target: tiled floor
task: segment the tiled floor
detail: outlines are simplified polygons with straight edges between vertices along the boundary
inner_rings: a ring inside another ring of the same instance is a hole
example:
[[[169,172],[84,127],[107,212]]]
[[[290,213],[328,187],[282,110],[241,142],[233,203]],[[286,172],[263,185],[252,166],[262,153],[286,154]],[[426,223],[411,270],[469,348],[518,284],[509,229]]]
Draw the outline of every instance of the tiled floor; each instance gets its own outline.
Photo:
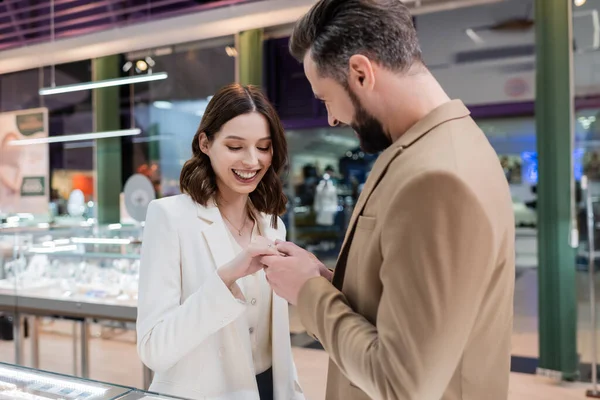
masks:
[[[100,337],[100,328],[93,327],[94,337],[90,343],[91,369],[91,379],[138,387],[142,387],[142,369],[136,353],[133,332],[118,332],[109,339]],[[585,398],[585,391],[590,385],[578,383],[574,384],[557,384],[532,375],[512,374],[511,376],[509,400],[572,400]],[[40,349],[40,368],[72,375],[72,341],[69,335],[71,329],[69,321],[48,325],[44,328],[48,333],[41,334]],[[302,385],[309,400],[323,400],[325,391],[327,356],[324,351],[295,347],[294,354]],[[14,353],[12,342],[0,342],[0,361],[13,362]],[[300,330],[297,319],[292,317],[292,326]],[[29,361],[28,340],[27,339],[25,359]]]

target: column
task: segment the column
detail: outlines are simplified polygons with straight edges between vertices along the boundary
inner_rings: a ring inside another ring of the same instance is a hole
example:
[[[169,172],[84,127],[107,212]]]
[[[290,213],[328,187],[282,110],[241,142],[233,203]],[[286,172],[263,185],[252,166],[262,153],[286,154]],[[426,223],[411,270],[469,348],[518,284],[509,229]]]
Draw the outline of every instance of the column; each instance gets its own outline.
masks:
[[[120,219],[120,194],[122,187],[122,180],[121,137],[96,140],[95,150],[96,184],[95,183],[96,213],[99,224],[119,223]],[[119,86],[105,88],[93,89],[94,130],[98,132],[120,130],[120,105]],[[94,81],[120,77],[120,59],[118,55],[92,59],[92,77]]]
[[[572,234],[574,217],[573,174],[572,160],[573,146],[573,114],[574,110],[572,72],[572,0],[535,0],[536,53],[536,101],[535,105],[539,177],[538,194],[539,318],[539,366],[541,370],[560,372],[564,380],[571,380],[578,377],[577,337],[577,303],[575,289],[575,244],[576,235]]]
[[[250,85],[262,86],[263,68],[263,29],[252,30],[241,32],[237,35],[236,46],[238,52],[236,69],[237,81],[242,84],[246,85]]]

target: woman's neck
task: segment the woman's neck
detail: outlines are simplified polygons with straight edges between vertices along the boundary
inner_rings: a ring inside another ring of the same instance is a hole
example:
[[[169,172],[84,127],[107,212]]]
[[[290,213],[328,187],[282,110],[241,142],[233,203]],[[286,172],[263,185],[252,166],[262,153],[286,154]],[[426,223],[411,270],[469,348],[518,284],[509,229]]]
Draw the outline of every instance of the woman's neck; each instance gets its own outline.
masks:
[[[239,226],[244,223],[247,217],[248,194],[230,193],[226,193],[228,192],[219,190],[217,202],[220,212],[225,215],[230,222]]]

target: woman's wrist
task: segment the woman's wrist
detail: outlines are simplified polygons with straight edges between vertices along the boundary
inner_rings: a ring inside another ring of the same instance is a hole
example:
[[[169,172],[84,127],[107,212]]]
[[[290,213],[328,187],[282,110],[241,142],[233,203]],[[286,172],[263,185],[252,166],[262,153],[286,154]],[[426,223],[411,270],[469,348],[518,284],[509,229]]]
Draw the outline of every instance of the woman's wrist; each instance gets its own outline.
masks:
[[[230,287],[234,285],[238,279],[240,279],[245,275],[239,271],[244,270],[243,265],[247,265],[251,262],[252,258],[248,251],[244,250],[234,259],[229,263],[218,269],[218,274],[227,286]]]
[[[235,275],[231,269],[232,268],[223,267],[218,270],[218,275],[228,288],[230,288],[234,285],[238,278]]]

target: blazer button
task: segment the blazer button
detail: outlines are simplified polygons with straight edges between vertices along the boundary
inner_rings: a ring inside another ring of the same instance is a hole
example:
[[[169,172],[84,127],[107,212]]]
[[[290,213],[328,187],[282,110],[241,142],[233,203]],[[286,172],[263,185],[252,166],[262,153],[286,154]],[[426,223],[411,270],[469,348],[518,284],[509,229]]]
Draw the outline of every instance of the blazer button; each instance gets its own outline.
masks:
[[[257,301],[256,298],[254,298],[251,300],[251,304],[254,305],[255,305]]]
[[[254,333],[254,328],[252,327],[249,328],[249,333],[252,334]]]

